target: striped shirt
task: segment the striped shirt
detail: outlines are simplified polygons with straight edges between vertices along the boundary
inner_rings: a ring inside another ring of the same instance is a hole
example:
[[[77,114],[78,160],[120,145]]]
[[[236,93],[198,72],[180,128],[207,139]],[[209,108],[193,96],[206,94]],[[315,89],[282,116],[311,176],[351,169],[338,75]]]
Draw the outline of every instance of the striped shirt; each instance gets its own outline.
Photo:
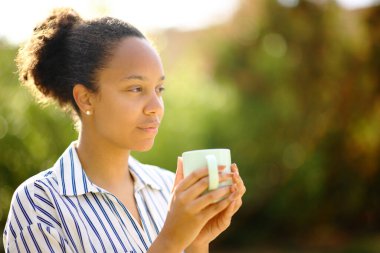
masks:
[[[142,226],[132,216],[123,204],[111,193],[93,184],[87,176],[82,168],[75,149],[75,142],[73,142],[57,161],[53,167],[30,178],[18,187],[13,196],[3,238],[6,252],[137,252],[146,252],[162,228],[166,217],[171,188],[173,184],[174,176],[172,172],[150,165],[145,165],[130,157],[129,162],[130,171],[134,179],[134,195]]]

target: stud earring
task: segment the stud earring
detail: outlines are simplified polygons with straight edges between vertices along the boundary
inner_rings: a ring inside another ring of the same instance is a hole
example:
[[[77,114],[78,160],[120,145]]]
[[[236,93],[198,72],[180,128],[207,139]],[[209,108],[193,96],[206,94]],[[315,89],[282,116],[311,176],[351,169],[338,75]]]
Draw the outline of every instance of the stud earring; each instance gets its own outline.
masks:
[[[88,110],[84,113],[87,113],[85,114],[89,116],[93,113],[92,112]]]

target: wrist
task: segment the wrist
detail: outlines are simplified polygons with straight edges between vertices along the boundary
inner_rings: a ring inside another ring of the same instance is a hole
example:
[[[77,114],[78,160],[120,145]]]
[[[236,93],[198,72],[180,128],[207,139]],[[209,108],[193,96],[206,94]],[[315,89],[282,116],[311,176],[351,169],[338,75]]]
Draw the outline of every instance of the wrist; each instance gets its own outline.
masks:
[[[166,235],[164,228],[159,234],[157,238],[154,241],[148,251],[148,253],[159,253],[163,252],[168,253],[178,253],[183,252],[184,248],[180,245],[171,239],[171,237],[167,235]]]
[[[201,245],[195,245],[191,244],[190,246],[189,244],[189,247],[185,249],[185,253],[208,253],[209,251],[209,244]]]

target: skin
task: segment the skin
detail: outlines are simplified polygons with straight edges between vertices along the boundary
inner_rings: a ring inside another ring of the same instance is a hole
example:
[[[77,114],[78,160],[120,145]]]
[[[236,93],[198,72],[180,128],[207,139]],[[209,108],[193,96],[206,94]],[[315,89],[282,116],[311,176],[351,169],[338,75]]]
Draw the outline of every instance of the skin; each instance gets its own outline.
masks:
[[[88,177],[96,184],[114,194],[126,207],[137,221],[141,223],[134,199],[133,190],[134,182],[128,168],[128,161],[131,150],[142,151],[148,151],[152,146],[164,113],[164,105],[162,96],[164,77],[164,72],[160,57],[147,40],[133,37],[129,37],[120,41],[104,68],[98,71],[97,76],[99,90],[95,93],[87,89],[84,85],[76,84],[73,90],[74,98],[81,112],[81,126],[77,148],[79,158]],[[181,158],[179,160],[168,215],[162,231],[149,249],[150,253],[159,252],[208,252],[208,244],[229,226],[233,214],[240,208],[245,188],[235,164],[231,168],[232,173],[220,175],[220,182],[232,178],[234,183],[232,186],[219,189],[202,196],[208,185],[207,169],[202,169],[184,178]],[[225,197],[222,201],[216,202],[220,197]]]

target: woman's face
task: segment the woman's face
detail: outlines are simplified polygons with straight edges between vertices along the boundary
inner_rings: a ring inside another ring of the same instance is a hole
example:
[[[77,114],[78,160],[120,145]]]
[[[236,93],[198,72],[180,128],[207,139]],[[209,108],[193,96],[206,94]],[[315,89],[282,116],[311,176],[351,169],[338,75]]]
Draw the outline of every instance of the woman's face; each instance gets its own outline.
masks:
[[[147,40],[134,37],[129,37],[122,40],[114,50],[113,55],[109,60],[105,67],[98,72],[98,80],[99,90],[94,100],[93,109],[93,125],[94,129],[100,138],[115,145],[120,148],[131,150],[142,151],[149,150],[152,146],[164,113],[164,107],[162,95],[163,90],[164,74],[163,67],[159,56],[156,51]]]

